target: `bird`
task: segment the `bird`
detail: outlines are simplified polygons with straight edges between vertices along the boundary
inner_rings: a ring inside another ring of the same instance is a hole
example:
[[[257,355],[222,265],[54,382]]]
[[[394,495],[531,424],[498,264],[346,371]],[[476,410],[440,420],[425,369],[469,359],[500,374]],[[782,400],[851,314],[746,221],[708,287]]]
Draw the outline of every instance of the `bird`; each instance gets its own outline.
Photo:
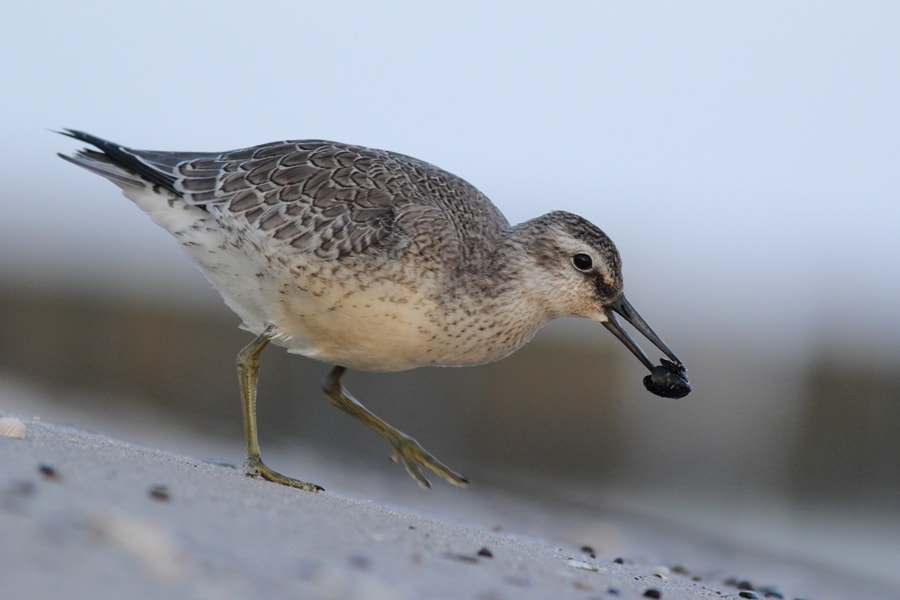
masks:
[[[413,438],[388,424],[355,399],[341,382],[346,371],[395,372],[426,366],[475,366],[502,359],[526,344],[543,325],[561,316],[579,316],[601,323],[650,371],[643,384],[655,395],[678,398],[691,391],[684,365],[627,300],[623,291],[622,260],[611,238],[587,219],[559,209],[513,226],[484,194],[465,180],[427,162],[398,153],[325,140],[279,141],[225,152],[181,152],[136,150],[72,128],[56,132],[89,145],[61,158],[111,181],[157,224],[172,233],[254,338],[236,354],[246,454],[245,474],[314,493],[323,487],[285,475],[267,466],[261,458],[256,415],[260,354],[268,344],[333,365],[322,385],[326,399],[388,440],[392,455],[421,487],[430,488],[426,470],[457,486],[468,486],[468,480],[439,461]],[[621,316],[666,356],[656,366],[616,317]]]

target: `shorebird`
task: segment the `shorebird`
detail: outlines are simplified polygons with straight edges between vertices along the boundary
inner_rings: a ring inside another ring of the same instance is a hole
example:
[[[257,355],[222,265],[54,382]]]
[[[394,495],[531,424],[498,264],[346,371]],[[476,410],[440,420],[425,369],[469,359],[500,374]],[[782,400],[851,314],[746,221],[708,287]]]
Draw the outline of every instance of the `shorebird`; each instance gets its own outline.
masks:
[[[486,196],[464,180],[426,162],[397,153],[322,140],[284,141],[224,152],[178,152],[135,150],[74,129],[59,132],[95,147],[60,157],[110,180],[158,224],[175,236],[255,339],[237,354],[246,454],[245,473],[313,492],[323,488],[271,470],[260,458],[256,414],[259,356],[270,342],[293,352],[334,365],[323,383],[328,400],[381,435],[392,445],[392,455],[422,487],[429,487],[424,468],[462,487],[469,482],[431,455],[416,440],[384,422],[349,394],[341,382],[346,369],[387,372],[430,366],[472,366],[501,359],[527,343],[541,326],[560,316],[581,316],[604,324],[650,371],[643,381],[649,391],[665,397],[682,397],[691,391],[683,364],[624,297],[620,255],[610,238],[590,221],[569,212],[555,211],[512,227]],[[619,314],[666,356],[656,366],[615,317]]]

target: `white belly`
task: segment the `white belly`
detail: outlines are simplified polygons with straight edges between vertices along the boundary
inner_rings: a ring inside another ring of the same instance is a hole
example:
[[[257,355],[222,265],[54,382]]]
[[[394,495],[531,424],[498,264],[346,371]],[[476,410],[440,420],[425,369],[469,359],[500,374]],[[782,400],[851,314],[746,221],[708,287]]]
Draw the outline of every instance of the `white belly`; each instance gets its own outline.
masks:
[[[361,287],[357,274],[338,264],[309,265],[307,269],[289,268],[277,262],[266,261],[263,253],[247,254],[226,245],[226,249],[205,250],[190,246],[186,248],[228,305],[242,320],[244,328],[257,335],[271,324],[276,328],[272,341],[291,352],[353,369],[375,371],[399,371],[443,362],[438,347],[434,347],[435,325],[429,317],[439,309],[426,282],[416,287],[401,285],[372,273],[373,280]]]

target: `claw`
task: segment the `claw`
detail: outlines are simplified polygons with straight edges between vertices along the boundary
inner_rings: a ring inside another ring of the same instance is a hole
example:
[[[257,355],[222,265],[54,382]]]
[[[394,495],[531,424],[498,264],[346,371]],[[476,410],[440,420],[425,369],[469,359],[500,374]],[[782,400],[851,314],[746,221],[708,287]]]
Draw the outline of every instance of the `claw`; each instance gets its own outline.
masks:
[[[401,460],[409,475],[424,489],[430,489],[431,485],[424,475],[420,467],[424,467],[454,485],[465,487],[469,483],[466,478],[454,472],[428,452],[414,439],[398,432],[396,439],[390,440],[393,447],[391,457],[394,462]]]

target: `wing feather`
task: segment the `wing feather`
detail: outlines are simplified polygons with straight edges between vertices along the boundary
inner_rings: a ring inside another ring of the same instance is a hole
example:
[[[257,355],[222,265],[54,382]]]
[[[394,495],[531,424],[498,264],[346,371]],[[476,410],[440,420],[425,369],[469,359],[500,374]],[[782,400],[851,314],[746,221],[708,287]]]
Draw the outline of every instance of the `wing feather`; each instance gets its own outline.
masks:
[[[131,149],[76,130],[66,130],[62,133],[96,146],[99,151],[85,149],[63,158],[105,177],[122,186],[160,186],[189,204],[207,210],[227,229],[252,231],[251,239],[268,238],[267,244],[289,244],[294,252],[313,253],[328,260],[371,251],[393,252],[409,244],[418,244],[418,252],[427,252],[429,247],[465,254],[467,230],[474,236],[484,235],[484,227],[505,227],[505,219],[482,193],[465,181],[428,163],[401,154],[320,140],[274,142],[250,148],[218,153],[166,152]]]

